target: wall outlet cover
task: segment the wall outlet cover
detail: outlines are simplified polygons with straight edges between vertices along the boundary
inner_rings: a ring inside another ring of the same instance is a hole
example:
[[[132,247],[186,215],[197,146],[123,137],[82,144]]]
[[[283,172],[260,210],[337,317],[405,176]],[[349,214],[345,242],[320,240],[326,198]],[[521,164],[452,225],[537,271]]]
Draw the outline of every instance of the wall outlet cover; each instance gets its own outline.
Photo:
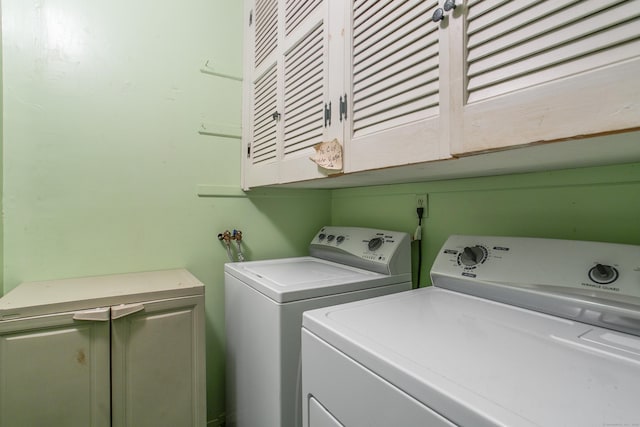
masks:
[[[416,208],[417,208],[421,207],[425,209],[425,213],[426,213],[428,202],[427,195],[425,194],[417,194],[415,198],[416,200]]]

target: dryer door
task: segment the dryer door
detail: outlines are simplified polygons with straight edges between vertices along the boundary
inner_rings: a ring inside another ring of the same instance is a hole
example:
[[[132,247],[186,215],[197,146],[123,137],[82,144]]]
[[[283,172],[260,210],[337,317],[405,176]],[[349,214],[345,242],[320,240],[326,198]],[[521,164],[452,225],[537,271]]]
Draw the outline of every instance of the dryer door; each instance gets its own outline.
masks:
[[[336,420],[315,398],[311,397],[309,400],[309,427],[343,427],[343,425]]]

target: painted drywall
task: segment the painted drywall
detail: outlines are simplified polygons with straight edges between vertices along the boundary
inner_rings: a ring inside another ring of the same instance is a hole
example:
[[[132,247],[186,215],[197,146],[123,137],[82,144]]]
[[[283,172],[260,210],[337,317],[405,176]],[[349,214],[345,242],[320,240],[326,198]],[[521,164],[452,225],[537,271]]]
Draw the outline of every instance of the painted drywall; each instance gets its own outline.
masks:
[[[5,238],[3,243],[5,292],[22,281],[180,267],[187,267],[206,284],[208,413],[212,424],[221,419],[224,408],[223,348],[224,344],[223,265],[227,257],[215,236],[229,227],[244,231],[246,255],[251,259],[293,256],[305,254],[308,241],[318,228],[326,223],[406,230],[412,233],[415,227],[414,194],[429,194],[429,207],[425,225],[423,278],[445,237],[453,233],[480,233],[587,239],[640,244],[640,164],[555,172],[315,192],[260,192],[254,197],[224,197],[225,192],[208,191],[209,197],[197,197],[198,185],[214,188],[239,188],[239,139],[198,135],[203,125],[227,129],[240,127],[240,82],[199,73],[204,65],[224,74],[241,76],[241,2],[233,0],[196,0],[188,3],[127,2],[120,0],[105,3],[59,0],[35,3],[8,0],[2,1],[4,182]]]
[[[405,231],[413,234],[417,224],[415,194],[428,194],[428,214],[423,223],[423,260],[421,286],[430,284],[428,273],[437,253],[449,235],[456,234],[523,236],[613,242],[640,245],[640,163],[512,175],[337,190],[332,191],[332,225],[358,225]],[[417,243],[413,242],[415,280]]]
[[[52,0],[38,2],[2,1],[4,74],[4,190],[5,216],[4,267],[5,293],[24,281],[185,267],[206,284],[208,418],[214,426],[224,412],[224,345],[223,266],[227,256],[216,236],[227,228],[243,230],[246,257],[253,259],[304,255],[312,235],[330,220],[330,192],[286,192],[272,197],[263,191],[256,197],[197,197],[198,185],[240,189],[240,140],[200,135],[202,125],[239,130],[241,119],[241,82],[199,72],[205,66],[233,76],[241,76],[241,2],[234,0],[192,0],[187,4],[181,2]]]
[[[0,267],[4,266],[4,251],[3,244],[4,240],[3,197],[3,145],[4,126],[3,111],[3,77],[2,32],[2,9],[0,6]],[[0,273],[0,298],[4,293],[4,278],[2,273]]]

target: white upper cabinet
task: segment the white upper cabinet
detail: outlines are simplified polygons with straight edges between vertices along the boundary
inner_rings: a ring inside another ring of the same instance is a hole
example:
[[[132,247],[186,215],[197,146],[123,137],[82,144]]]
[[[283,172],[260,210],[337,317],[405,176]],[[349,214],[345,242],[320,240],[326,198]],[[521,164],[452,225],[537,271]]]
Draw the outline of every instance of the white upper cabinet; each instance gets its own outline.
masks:
[[[332,95],[343,91],[343,77],[342,68],[344,44],[342,5],[324,0],[249,0],[247,4],[247,21],[245,62],[243,156],[243,187],[247,187],[304,180],[327,176],[327,172],[320,169],[308,158],[315,153],[313,146],[320,142],[335,138],[342,140],[342,128],[337,119],[339,106]],[[338,11],[331,10],[338,4]]]
[[[438,6],[437,0],[423,1],[406,1],[388,0],[382,1],[350,0],[348,35],[348,65],[346,78],[350,89],[350,100],[345,132],[346,162],[345,170],[349,172],[449,158],[449,144],[442,123],[446,123],[448,87],[442,85],[443,74],[448,70],[440,65],[445,62],[448,52],[444,50],[438,25],[431,21],[431,15]]]
[[[503,2],[470,0],[454,10],[449,19],[449,30],[456,39],[452,44],[451,83],[461,92],[454,97],[451,145],[453,154],[471,153],[517,145],[634,128],[640,125],[640,0],[568,0],[546,1],[518,0]]]
[[[483,1],[479,0],[247,0],[243,145],[243,188],[324,178],[330,173],[311,162],[315,143],[336,139],[343,145],[344,173],[417,164],[427,172],[429,162],[533,144],[640,128],[640,0]],[[453,175],[456,162],[448,162],[447,173]]]

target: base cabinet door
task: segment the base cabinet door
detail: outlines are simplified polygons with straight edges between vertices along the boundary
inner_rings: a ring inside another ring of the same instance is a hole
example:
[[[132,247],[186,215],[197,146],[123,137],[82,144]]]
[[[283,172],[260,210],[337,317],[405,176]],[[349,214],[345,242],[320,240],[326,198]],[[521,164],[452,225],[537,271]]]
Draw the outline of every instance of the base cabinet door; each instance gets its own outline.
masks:
[[[112,414],[114,427],[134,426],[145,427],[204,426],[206,422],[205,391],[206,384],[204,352],[204,297],[186,297],[127,305],[123,307],[112,307]]]
[[[77,427],[110,427],[110,411],[109,322],[78,321],[73,319],[74,313],[57,314],[0,322],[0,427],[29,427],[52,426]]]

